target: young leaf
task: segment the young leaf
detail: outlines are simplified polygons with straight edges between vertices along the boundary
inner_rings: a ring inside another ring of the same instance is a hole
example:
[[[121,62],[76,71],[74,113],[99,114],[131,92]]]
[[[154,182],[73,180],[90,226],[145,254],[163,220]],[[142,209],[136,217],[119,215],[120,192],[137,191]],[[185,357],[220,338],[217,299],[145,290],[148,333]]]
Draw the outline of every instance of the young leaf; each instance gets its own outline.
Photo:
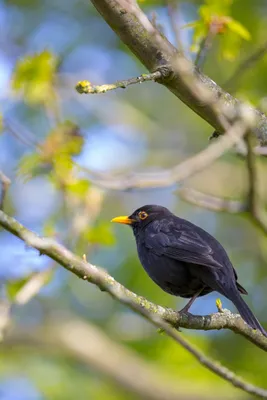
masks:
[[[13,73],[12,82],[12,86],[14,91],[23,95],[26,102],[33,104],[49,104],[54,98],[54,92],[53,85],[58,61],[55,55],[46,50],[38,54],[27,56],[19,60],[16,65]]]

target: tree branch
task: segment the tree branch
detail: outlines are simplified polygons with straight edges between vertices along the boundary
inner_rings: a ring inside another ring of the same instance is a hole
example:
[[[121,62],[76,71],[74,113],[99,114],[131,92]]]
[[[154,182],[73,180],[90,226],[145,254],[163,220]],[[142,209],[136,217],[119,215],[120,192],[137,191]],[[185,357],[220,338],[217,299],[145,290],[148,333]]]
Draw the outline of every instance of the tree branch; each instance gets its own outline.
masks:
[[[221,115],[222,113],[215,110],[213,105],[214,101],[201,101],[196,90],[192,90],[192,86],[196,86],[196,83],[211,94],[214,99],[220,100],[224,109],[227,109],[228,119],[228,123],[236,113],[236,109],[241,105],[239,101],[221,88],[212,80],[200,72],[192,63],[185,59],[151,23],[139,7],[136,2],[128,0],[91,0],[95,7],[115,32],[136,56],[147,68],[150,72],[161,71],[162,77],[157,81],[164,85],[189,107],[212,126],[220,133],[224,133],[227,128],[222,122]],[[262,146],[267,143],[267,116],[255,108],[250,108],[257,119],[257,125],[254,132]],[[185,68],[188,79],[185,79]],[[193,80],[193,85],[188,84]]]
[[[206,194],[192,188],[186,187],[180,189],[178,193],[181,198],[188,202],[201,207],[214,211],[218,212],[239,213],[246,211],[248,208],[246,203],[241,201],[222,198],[211,195]]]
[[[83,279],[98,286],[102,290],[108,292],[111,296],[120,302],[129,305],[133,308],[137,305],[163,319],[176,328],[180,327],[188,329],[206,330],[223,329],[229,329],[240,334],[263,350],[267,352],[267,339],[258,331],[254,330],[244,322],[240,316],[229,312],[200,316],[189,314],[181,314],[173,310],[165,308],[150,302],[146,299],[130,291],[114,280],[115,279],[99,268],[76,256],[66,248],[50,238],[42,238],[19,223],[19,222],[2,211],[0,211],[0,226],[7,230],[24,241],[28,245],[34,248],[43,254],[45,254],[71,272]]]
[[[117,178],[104,173],[94,172],[82,167],[77,164],[77,167],[89,173],[90,179],[95,183],[107,189],[120,190],[130,190],[136,188],[150,188],[169,187],[188,178],[194,174],[200,171],[208,166],[232,147],[239,142],[241,138],[245,135],[252,123],[249,114],[244,114],[242,119],[236,121],[226,134],[216,140],[216,142],[212,143],[205,149],[190,158],[187,159],[171,169],[163,172],[137,174],[133,174],[129,176],[125,176]]]
[[[83,81],[79,81],[76,86],[76,89],[78,93],[85,94],[94,94],[105,93],[108,91],[114,90],[120,88],[125,89],[128,85],[138,84],[149,81],[154,81],[161,78],[161,73],[160,71],[156,71],[156,72],[148,74],[143,74],[135,78],[130,78],[126,80],[124,80],[118,81],[112,84],[94,85],[91,84],[91,82],[85,80]]]
[[[1,171],[0,172],[0,180],[2,188],[1,190],[0,203],[0,210],[4,208],[4,204],[6,196],[9,186],[11,182],[9,178]]]
[[[76,256],[63,246],[51,239],[39,237],[34,233],[26,228],[13,218],[0,211],[0,225],[4,228],[23,240],[30,246],[38,250],[41,254],[45,254],[79,277],[98,286],[102,291],[106,291],[119,302],[128,306],[147,319],[154,325],[162,329],[172,338],[186,349],[204,366],[213,372],[231,383],[235,386],[245,391],[267,399],[267,391],[245,382],[231,371],[215,362],[206,356],[178,334],[173,328],[181,327],[201,329],[215,329],[228,328],[241,334],[261,348],[267,351],[267,339],[258,331],[252,329],[244,322],[240,316],[231,314],[227,309],[225,312],[206,316],[194,316],[190,314],[181,314],[154,304],[139,296],[125,288],[104,271]]]
[[[248,179],[249,184],[248,197],[248,209],[254,221],[259,228],[267,235],[267,217],[265,212],[264,207],[259,197],[258,177],[256,161],[256,156],[253,150],[253,142],[252,138],[251,133],[248,133],[245,138],[247,145],[247,155],[246,159],[247,163]]]

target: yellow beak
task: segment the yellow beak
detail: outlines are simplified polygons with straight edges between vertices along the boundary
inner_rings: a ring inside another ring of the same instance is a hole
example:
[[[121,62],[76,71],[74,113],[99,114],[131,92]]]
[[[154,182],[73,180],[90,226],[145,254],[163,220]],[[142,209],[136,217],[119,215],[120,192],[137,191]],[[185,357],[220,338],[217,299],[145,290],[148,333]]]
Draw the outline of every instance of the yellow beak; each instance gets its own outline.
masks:
[[[111,220],[111,222],[115,222],[118,223],[131,225],[133,222],[134,221],[127,216],[118,216],[120,217],[116,217]]]

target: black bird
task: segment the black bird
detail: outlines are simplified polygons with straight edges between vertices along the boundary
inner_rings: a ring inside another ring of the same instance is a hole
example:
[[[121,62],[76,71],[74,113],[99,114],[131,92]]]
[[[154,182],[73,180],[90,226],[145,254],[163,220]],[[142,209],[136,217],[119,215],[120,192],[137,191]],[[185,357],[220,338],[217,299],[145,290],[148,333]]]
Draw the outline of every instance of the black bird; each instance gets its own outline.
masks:
[[[132,227],[136,241],[139,258],[144,268],[153,281],[167,293],[185,298],[190,298],[190,302],[180,311],[187,312],[197,297],[205,295],[213,291],[217,291],[233,302],[245,322],[253,328],[261,331],[263,335],[267,336],[266,332],[240,295],[248,293],[237,281],[237,274],[226,252],[220,243],[212,236],[201,228],[186,220],[176,216],[164,207],[156,205],[145,205],[132,213],[129,217],[123,216],[112,219],[112,222],[127,224]]]

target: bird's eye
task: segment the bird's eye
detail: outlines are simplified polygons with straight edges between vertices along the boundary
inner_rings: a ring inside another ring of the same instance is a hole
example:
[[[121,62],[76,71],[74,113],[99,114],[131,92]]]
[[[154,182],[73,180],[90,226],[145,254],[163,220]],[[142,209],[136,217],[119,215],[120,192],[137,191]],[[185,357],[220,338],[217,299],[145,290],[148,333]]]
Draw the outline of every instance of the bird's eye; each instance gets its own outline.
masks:
[[[142,211],[140,211],[138,215],[138,216],[141,220],[145,220],[148,216],[148,214],[146,212]]]

